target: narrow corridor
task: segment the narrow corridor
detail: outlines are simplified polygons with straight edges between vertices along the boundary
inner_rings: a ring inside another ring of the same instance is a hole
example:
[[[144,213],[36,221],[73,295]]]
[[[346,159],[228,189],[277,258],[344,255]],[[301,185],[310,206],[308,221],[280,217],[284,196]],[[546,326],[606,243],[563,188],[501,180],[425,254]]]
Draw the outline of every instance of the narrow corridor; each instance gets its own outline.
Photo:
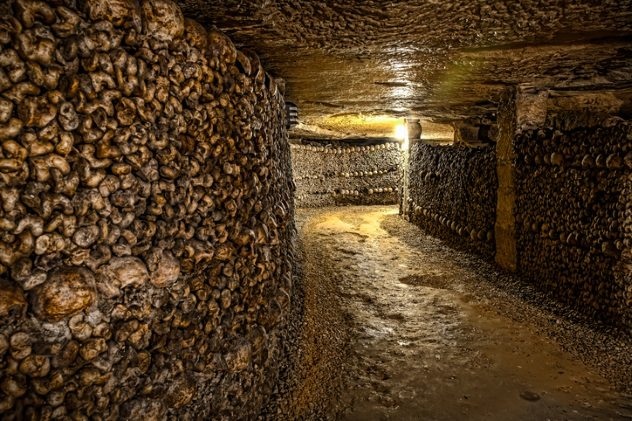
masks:
[[[496,272],[486,262],[449,248],[435,238],[426,235],[399,217],[395,207],[353,207],[298,211],[299,236],[304,254],[305,327],[290,399],[294,408],[303,408],[307,417],[319,412],[352,420],[428,420],[631,419],[632,403],[625,389],[630,386],[630,344],[606,333],[594,331],[573,322],[553,308],[545,311],[546,303],[534,305],[538,298],[523,284]]]
[[[324,420],[632,420],[632,0],[261,0],[0,0],[0,421],[105,420],[315,421]]]

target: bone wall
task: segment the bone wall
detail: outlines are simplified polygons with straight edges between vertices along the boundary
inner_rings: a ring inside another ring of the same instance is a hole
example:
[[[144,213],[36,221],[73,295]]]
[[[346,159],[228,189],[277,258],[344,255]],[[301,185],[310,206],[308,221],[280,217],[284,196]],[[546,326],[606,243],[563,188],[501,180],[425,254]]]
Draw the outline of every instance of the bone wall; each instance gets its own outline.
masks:
[[[632,231],[632,141],[632,124],[616,118],[601,126],[568,128],[569,124],[550,124],[551,129],[527,130],[519,134],[515,139],[516,162],[516,213],[518,269],[528,279],[555,293],[563,300],[589,313],[619,324],[632,326],[632,261],[631,257]]]
[[[296,207],[318,207],[329,206],[394,204],[398,203],[401,153],[398,142],[383,141],[376,144],[360,146],[338,145],[324,142],[307,144],[297,143],[291,145],[294,180],[296,185]]]
[[[290,152],[285,129],[284,102],[273,80],[264,71],[255,55],[238,52],[228,38],[183,18],[181,11],[171,1],[85,0],[80,11],[64,0],[47,2],[20,0],[0,4],[0,419],[243,419],[258,415],[273,389],[282,359],[282,345],[287,336],[285,316],[291,295],[294,228]]]
[[[416,142],[410,146],[408,185],[408,195],[406,212],[411,221],[430,234],[448,241],[453,245],[466,248],[484,256],[492,257],[494,252],[493,232],[495,217],[497,183],[495,153],[492,146],[477,149],[459,145],[445,146]]]

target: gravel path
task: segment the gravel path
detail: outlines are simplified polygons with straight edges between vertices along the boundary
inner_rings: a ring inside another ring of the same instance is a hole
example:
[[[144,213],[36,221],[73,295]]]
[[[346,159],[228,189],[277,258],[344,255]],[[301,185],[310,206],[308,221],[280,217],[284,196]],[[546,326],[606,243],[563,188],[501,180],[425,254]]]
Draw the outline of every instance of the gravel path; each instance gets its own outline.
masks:
[[[304,272],[298,286],[302,306],[295,316],[300,332],[286,376],[270,418],[302,419],[397,420],[453,420],[458,419],[537,420],[632,419],[632,339],[611,329],[590,324],[513,277],[498,273],[493,266],[475,257],[453,250],[400,218],[394,207],[354,207],[301,210],[297,213]]]

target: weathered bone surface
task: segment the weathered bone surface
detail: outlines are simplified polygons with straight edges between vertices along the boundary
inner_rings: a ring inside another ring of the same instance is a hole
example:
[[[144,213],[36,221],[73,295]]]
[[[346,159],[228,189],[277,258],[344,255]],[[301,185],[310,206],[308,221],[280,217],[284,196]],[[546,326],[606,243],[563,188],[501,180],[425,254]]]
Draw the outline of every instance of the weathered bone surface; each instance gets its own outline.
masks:
[[[579,307],[585,312],[624,326],[632,326],[632,268],[631,264],[632,228],[631,208],[632,204],[632,169],[631,154],[632,124],[617,118],[587,128],[585,119],[578,119],[584,123],[577,126],[577,116],[571,119],[572,112],[549,118],[547,129],[525,130],[516,139],[516,215],[518,266],[521,273],[530,280],[555,293],[566,302]]]
[[[361,205],[398,204],[401,160],[401,151],[398,142],[373,140],[370,145],[352,146],[340,142],[316,141],[293,143],[291,146],[293,162],[293,173],[296,186],[296,205],[300,207],[315,207],[341,205]]]
[[[419,142],[411,145],[409,163],[408,200],[405,204],[410,220],[426,231],[457,246],[465,245],[469,249],[484,256],[492,257],[494,252],[493,232],[495,220],[496,198],[498,185],[496,176],[495,155],[493,147],[471,148],[460,145],[451,146],[435,145]]]
[[[258,415],[273,389],[281,364],[293,270],[293,190],[283,97],[254,54],[238,52],[228,37],[184,19],[178,6],[169,0],[85,0],[76,9],[74,1],[11,0],[0,7],[0,419],[208,419],[211,414],[227,419],[247,419]]]

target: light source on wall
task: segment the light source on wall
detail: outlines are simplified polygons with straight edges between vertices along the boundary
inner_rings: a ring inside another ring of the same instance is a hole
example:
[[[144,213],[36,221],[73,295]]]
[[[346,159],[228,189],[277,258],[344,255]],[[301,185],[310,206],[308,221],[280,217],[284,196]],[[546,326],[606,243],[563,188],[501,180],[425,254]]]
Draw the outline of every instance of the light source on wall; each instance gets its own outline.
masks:
[[[400,124],[395,127],[395,137],[402,142],[402,149],[407,150],[409,141],[408,136],[408,129],[406,124]]]

